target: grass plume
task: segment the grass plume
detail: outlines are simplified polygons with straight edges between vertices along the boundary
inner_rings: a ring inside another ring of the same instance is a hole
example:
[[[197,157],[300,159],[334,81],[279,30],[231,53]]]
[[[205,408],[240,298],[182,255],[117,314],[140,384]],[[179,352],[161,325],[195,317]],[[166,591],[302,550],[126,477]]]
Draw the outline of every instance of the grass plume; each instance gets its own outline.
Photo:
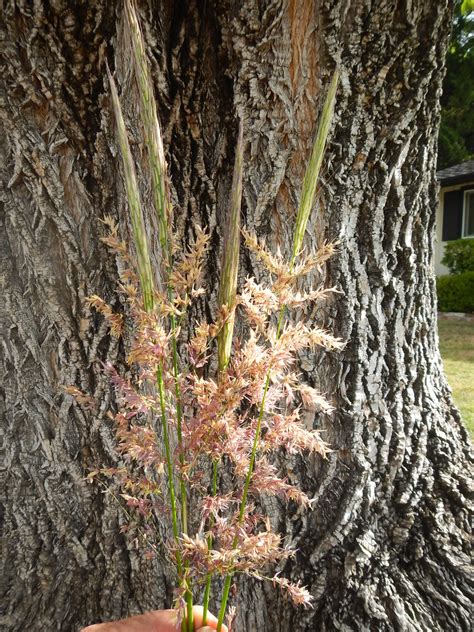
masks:
[[[139,95],[141,103],[140,114],[142,121],[144,136],[144,140],[148,153],[155,209],[157,213],[159,228],[159,236],[162,253],[168,268],[171,264],[171,257],[169,241],[169,228],[171,213],[166,175],[167,171],[161,131],[157,110],[150,70],[143,37],[135,7],[132,0],[125,0],[125,7],[126,17],[131,39],[133,60]]]
[[[323,299],[334,289],[322,287],[297,292],[295,282],[315,268],[320,268],[334,251],[334,244],[323,244],[317,253],[302,255],[302,245],[314,198],[334,108],[338,73],[331,80],[302,189],[290,256],[271,253],[256,237],[244,231],[247,246],[266,267],[272,283],[265,285],[249,277],[238,292],[238,276],[243,168],[243,124],[239,124],[223,249],[222,272],[218,295],[219,311],[215,322],[192,322],[188,307],[206,291],[201,285],[209,238],[205,231],[196,228],[195,242],[179,258],[171,247],[171,208],[164,150],[145,46],[133,0],[125,0],[126,20],[132,43],[134,71],[138,87],[143,134],[148,156],[154,205],[158,216],[160,249],[165,265],[165,291],[156,291],[135,167],[114,79],[107,67],[131,219],[136,258],[130,256],[112,219],[106,219],[111,234],[104,240],[122,261],[119,292],[126,298],[127,318],[123,318],[98,296],[92,296],[88,303],[108,321],[113,335],[120,336],[124,327],[129,333],[128,360],[134,380],[124,379],[110,364],[105,369],[116,391],[118,409],[114,414],[119,452],[124,462],[118,467],[95,470],[90,478],[99,474],[119,480],[126,504],[145,520],[171,520],[173,536],[165,544],[166,553],[176,565],[179,584],[176,597],[182,618],[182,632],[191,632],[193,594],[204,589],[204,612],[206,617],[213,575],[225,578],[217,629],[223,626],[233,574],[240,573],[276,584],[297,604],[309,605],[311,597],[305,588],[280,576],[269,577],[266,568],[294,554],[283,546],[279,534],[272,531],[269,520],[257,512],[255,503],[262,494],[278,496],[308,508],[312,503],[303,491],[290,484],[279,471],[275,457],[282,452],[327,455],[329,448],[317,432],[308,430],[300,420],[301,406],[327,415],[332,409],[330,403],[314,388],[302,383],[294,367],[299,351],[317,348],[340,349],[341,341],[319,327],[285,321],[286,311]],[[235,486],[220,494],[217,488],[218,463],[224,458]],[[192,494],[198,500],[195,512],[198,528],[189,533],[186,499]],[[94,403],[74,386],[66,391],[76,397],[78,404],[90,408]],[[202,485],[208,475],[202,464],[213,462],[211,491],[208,495]],[[178,324],[186,323],[187,338],[177,345],[181,330]],[[235,318],[242,318],[241,336],[234,335]],[[153,418],[161,420],[161,436],[148,421]],[[217,351],[217,372],[211,355]],[[179,498],[175,490],[174,479],[179,480]]]
[[[294,231],[292,255],[288,269],[290,277],[293,272],[294,266],[302,245],[305,231],[313,203],[322,162],[333,115],[339,77],[339,72],[337,69],[331,81],[324,104],[308,167],[304,178],[300,202]],[[247,474],[245,481],[240,505],[238,521],[240,525],[244,518],[249,490],[252,479],[259,444],[267,397],[271,380],[271,369],[269,368],[265,379],[262,397],[259,409]],[[229,573],[225,579],[221,604],[218,617],[217,632],[221,630],[226,610],[232,579],[232,573]],[[280,309],[275,339],[278,341],[282,332],[286,308],[284,303]],[[233,549],[238,546],[238,538],[236,534],[232,543]]]

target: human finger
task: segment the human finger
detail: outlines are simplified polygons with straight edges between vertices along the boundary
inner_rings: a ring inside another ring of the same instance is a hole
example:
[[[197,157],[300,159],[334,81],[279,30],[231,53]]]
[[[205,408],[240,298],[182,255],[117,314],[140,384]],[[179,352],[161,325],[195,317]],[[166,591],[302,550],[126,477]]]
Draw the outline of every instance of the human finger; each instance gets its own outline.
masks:
[[[200,631],[203,626],[203,606],[193,606],[193,614],[194,626],[196,631]],[[217,624],[218,620],[213,614],[208,611],[207,615],[207,619],[205,628],[207,632],[207,629],[213,630],[217,630]],[[222,625],[221,632],[228,632],[227,626]]]
[[[176,632],[177,628],[177,614],[175,610],[163,610],[161,611],[153,611],[149,612],[123,620],[89,626],[81,630],[81,632]]]

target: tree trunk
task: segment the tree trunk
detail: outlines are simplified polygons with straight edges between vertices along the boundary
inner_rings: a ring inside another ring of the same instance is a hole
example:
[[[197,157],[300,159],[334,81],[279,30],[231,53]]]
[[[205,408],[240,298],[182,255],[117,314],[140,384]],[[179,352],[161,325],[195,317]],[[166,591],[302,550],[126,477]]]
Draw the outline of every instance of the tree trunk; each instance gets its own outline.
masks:
[[[316,354],[300,358],[303,377],[331,395],[338,411],[331,420],[315,419],[334,450],[327,461],[288,459],[287,471],[316,501],[310,513],[272,505],[272,516],[287,540],[300,552],[281,571],[309,586],[315,598],[314,610],[294,609],[272,586],[239,582],[235,631],[354,630],[456,631],[469,629],[468,484],[469,442],[442,372],[436,330],[435,286],[432,265],[436,197],[435,168],[440,89],[452,7],[448,0],[386,0],[374,3],[369,0],[162,1],[148,0],[139,7],[150,52],[172,178],[177,232],[184,245],[197,221],[211,229],[213,247],[206,274],[212,299],[201,310],[208,314],[214,308],[223,219],[229,191],[238,111],[244,116],[246,140],[244,202],[245,223],[288,253],[298,196],[324,90],[336,64],[343,68],[334,129],[325,160],[324,183],[307,234],[308,250],[325,239],[339,239],[341,244],[326,276],[344,292],[313,315],[349,342],[338,355]],[[157,561],[145,563],[119,532],[124,517],[113,498],[83,480],[88,470],[115,461],[113,431],[105,417],[113,395],[100,366],[104,360],[121,364],[124,351],[83,303],[94,292],[114,302],[116,264],[99,240],[104,232],[98,220],[109,213],[119,221],[123,236],[129,233],[111,109],[105,78],[105,59],[117,74],[138,161],[143,154],[137,125],[137,97],[130,72],[130,43],[124,29],[121,1],[8,1],[3,13],[2,107],[0,257],[2,343],[0,401],[5,449],[3,504],[2,630],[78,630],[82,625],[170,604],[173,587],[168,572]],[[97,397],[101,409],[93,414],[80,409],[60,388],[72,384]],[[263,273],[251,256],[242,254],[242,275]],[[150,235],[157,233],[150,216]]]

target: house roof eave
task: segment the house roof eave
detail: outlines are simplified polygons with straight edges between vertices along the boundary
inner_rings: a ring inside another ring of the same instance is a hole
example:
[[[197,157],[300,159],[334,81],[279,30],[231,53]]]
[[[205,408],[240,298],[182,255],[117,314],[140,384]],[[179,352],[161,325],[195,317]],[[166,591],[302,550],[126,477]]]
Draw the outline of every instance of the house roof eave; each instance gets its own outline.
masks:
[[[470,182],[474,182],[474,160],[470,160],[447,168],[442,170],[438,171],[436,175],[441,187],[444,187],[457,184],[461,184]]]

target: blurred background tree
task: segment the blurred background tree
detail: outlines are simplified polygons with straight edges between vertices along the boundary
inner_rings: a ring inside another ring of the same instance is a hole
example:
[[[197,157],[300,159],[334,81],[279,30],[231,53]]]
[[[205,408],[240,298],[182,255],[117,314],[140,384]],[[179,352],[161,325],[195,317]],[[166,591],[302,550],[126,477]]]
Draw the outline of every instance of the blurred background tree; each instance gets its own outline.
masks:
[[[474,0],[456,0],[452,35],[446,61],[446,74],[443,85],[442,106],[438,153],[438,170],[474,158]]]

